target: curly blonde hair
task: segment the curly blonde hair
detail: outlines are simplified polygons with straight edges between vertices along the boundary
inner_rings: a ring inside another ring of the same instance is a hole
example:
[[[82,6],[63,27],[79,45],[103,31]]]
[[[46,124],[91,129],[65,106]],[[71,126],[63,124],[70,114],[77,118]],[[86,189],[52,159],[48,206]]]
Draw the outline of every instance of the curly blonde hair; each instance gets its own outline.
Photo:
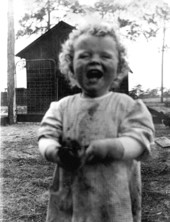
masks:
[[[81,35],[86,34],[91,34],[89,35],[100,37],[111,36],[115,42],[118,53],[118,62],[117,77],[114,81],[111,87],[112,88],[117,88],[123,79],[123,78],[127,76],[130,69],[126,58],[126,52],[125,48],[121,43],[117,36],[113,27],[106,23],[95,23],[91,24],[88,24],[83,26],[78,29],[73,30],[70,34],[68,40],[66,40],[62,46],[62,49],[59,55],[59,67],[61,72],[69,82],[71,87],[78,86],[79,86],[74,76],[73,67],[74,46],[74,44],[75,40],[79,38]]]

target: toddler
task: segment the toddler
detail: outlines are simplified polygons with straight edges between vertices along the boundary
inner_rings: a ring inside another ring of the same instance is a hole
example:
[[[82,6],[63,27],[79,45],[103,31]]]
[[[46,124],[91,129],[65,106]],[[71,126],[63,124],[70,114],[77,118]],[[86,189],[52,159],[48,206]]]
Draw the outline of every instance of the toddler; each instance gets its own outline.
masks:
[[[51,185],[47,217],[46,222],[141,222],[141,192],[140,161],[146,158],[150,152],[150,145],[153,139],[154,129],[151,115],[141,100],[134,100],[126,94],[117,93],[112,90],[118,86],[121,81],[128,73],[129,69],[126,57],[125,49],[119,40],[113,28],[107,24],[101,23],[93,23],[79,28],[71,33],[67,41],[63,44],[59,59],[60,61],[60,69],[72,86],[78,86],[83,92],[63,98],[60,101],[52,102],[48,110],[42,120],[39,132],[39,149],[44,158],[56,164],[52,187]]]

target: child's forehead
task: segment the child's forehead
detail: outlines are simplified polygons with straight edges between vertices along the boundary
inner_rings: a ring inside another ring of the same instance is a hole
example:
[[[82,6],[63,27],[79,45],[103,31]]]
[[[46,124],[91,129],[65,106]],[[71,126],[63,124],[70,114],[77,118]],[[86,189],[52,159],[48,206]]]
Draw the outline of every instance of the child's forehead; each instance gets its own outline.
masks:
[[[79,35],[75,40],[73,44],[75,49],[83,47],[89,47],[87,46],[94,47],[99,47],[103,46],[104,47],[111,46],[111,45],[116,47],[117,49],[117,43],[113,37],[114,36],[109,35],[97,36],[92,34],[86,33],[82,33],[84,34]]]

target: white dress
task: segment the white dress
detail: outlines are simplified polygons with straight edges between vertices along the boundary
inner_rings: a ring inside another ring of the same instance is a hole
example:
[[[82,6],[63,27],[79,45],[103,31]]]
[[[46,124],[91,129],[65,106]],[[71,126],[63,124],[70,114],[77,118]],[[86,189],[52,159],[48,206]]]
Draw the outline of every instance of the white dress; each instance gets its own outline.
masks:
[[[82,147],[87,147],[91,140],[110,138],[117,138],[126,136],[133,138],[141,143],[145,149],[145,151],[139,160],[120,161],[98,162],[91,164],[86,164],[79,169],[73,172],[65,170],[57,166],[55,171],[53,184],[50,190],[50,196],[47,217],[47,222],[134,222],[141,222],[141,189],[140,166],[140,160],[145,158],[150,151],[150,144],[152,140],[154,128],[151,115],[146,107],[141,100],[135,100],[124,94],[111,92],[99,98],[82,98],[80,94],[66,97],[57,102],[53,102],[43,118],[39,132],[39,137],[53,138],[58,141],[61,136],[63,140],[69,139],[78,141]]]

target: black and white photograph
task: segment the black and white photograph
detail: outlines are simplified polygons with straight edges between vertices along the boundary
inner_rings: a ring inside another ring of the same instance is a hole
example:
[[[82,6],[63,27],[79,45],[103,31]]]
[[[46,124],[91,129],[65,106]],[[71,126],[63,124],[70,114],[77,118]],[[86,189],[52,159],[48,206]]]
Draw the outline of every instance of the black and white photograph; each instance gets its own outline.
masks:
[[[0,222],[170,222],[170,46],[170,0],[24,0],[7,0],[1,3],[0,15],[1,25],[1,43],[0,58],[1,64],[0,87]]]

